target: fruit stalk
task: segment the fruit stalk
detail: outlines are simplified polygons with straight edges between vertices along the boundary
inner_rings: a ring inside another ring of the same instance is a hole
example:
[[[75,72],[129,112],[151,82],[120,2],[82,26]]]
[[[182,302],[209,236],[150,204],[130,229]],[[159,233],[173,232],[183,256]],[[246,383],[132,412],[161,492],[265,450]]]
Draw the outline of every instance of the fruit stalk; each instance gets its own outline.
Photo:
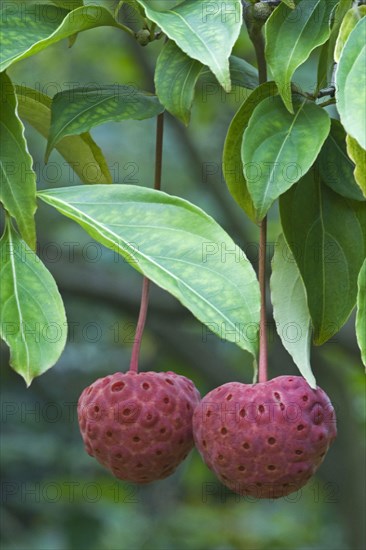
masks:
[[[141,299],[140,309],[133,346],[131,357],[130,367],[129,370],[136,373],[138,372],[138,367],[141,344],[143,333],[146,321],[149,299],[149,294],[150,280],[144,276],[143,281]]]
[[[136,373],[138,372],[138,367],[141,344],[143,334],[147,315],[149,300],[149,296],[150,280],[144,276],[143,281],[140,308],[131,357],[130,367],[129,370]],[[163,113],[157,116],[156,137],[155,164],[154,189],[160,190],[161,186],[162,171],[163,153],[164,118],[164,114]]]
[[[266,314],[266,252],[267,230],[267,219],[265,216],[260,225],[260,233],[259,256],[259,280],[261,300],[260,317],[260,337],[259,360],[259,377],[258,375],[259,382],[267,382],[267,337]]]
[[[267,217],[265,217],[260,224],[260,238],[259,251],[258,274],[261,298],[259,338],[259,369],[258,378],[259,382],[266,382],[268,378],[267,341],[266,306],[266,255],[267,233]],[[254,46],[258,67],[259,83],[261,84],[267,81],[267,66],[265,56],[265,45],[262,30],[262,25],[255,20],[253,9],[253,5],[248,6],[244,13],[244,17],[248,31],[249,36]]]

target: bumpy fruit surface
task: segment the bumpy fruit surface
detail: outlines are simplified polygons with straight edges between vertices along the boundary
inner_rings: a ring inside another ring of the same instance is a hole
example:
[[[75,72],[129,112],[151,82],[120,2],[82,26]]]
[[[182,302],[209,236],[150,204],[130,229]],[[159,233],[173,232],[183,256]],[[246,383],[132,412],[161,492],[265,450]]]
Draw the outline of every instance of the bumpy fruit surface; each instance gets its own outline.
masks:
[[[242,495],[248,495],[258,498],[279,498],[298,490],[304,486],[320,465],[337,432],[334,408],[325,392],[319,388],[312,390],[303,377],[289,376],[281,376],[267,382],[250,385],[235,382],[225,384],[207,394],[195,410],[193,421],[195,443],[206,464],[217,475],[221,482],[233,491]]]
[[[194,445],[192,430],[192,414],[200,399],[199,393],[191,380],[171,372],[143,372],[138,374],[130,372],[118,373],[97,380],[83,391],[78,401],[78,416],[80,429],[87,452],[110,470],[117,478],[137,483],[146,483],[169,476],[187,455]]]

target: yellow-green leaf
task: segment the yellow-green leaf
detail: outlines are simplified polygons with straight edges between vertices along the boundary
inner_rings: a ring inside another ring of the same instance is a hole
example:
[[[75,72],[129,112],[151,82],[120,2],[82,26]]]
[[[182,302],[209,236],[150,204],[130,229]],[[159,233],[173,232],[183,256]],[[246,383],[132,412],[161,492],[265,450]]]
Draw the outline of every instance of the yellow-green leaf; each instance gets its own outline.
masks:
[[[353,137],[347,135],[346,140],[347,147],[347,151],[349,156],[355,164],[354,171],[354,177],[356,182],[360,188],[362,192],[364,197],[366,197],[366,152]]]
[[[56,149],[70,165],[83,183],[92,184],[107,184],[112,183],[112,178],[107,163],[101,150],[91,137],[89,133],[84,133],[80,135],[70,136],[64,138],[57,143]],[[17,86],[16,90],[18,98],[18,107],[20,117],[31,125],[47,140],[49,136],[49,132],[51,120],[51,111],[52,99],[48,96],[36,90],[22,86]]]
[[[19,236],[10,223],[7,223],[5,232],[0,241],[0,275],[1,279],[0,292],[0,324],[1,336],[10,348],[10,363],[14,370],[21,375],[29,386],[33,378],[40,375],[54,365],[59,358],[66,343],[67,329],[67,323],[62,300],[53,277],[36,255]]]
[[[338,63],[344,46],[351,32],[357,24],[366,14],[366,8],[365,4],[360,6],[354,6],[346,13],[344,18],[342,21],[338,36],[335,47],[334,56],[334,60]]]
[[[336,87],[337,107],[341,121],[347,133],[358,141],[359,145],[366,150],[366,38],[366,17],[363,17],[356,25],[350,34],[342,51],[336,73]]]

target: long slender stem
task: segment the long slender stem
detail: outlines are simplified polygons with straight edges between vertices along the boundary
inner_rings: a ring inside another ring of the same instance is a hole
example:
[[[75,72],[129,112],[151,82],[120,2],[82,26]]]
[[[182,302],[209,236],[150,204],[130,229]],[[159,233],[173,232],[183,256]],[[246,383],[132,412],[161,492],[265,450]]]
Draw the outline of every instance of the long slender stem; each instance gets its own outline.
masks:
[[[142,338],[146,321],[149,299],[150,280],[144,276],[143,280],[141,300],[140,308],[133,347],[131,356],[130,371],[137,373],[138,371],[139,357]],[[160,114],[157,118],[156,137],[155,166],[154,189],[160,190],[161,186],[162,171],[163,149],[164,119],[164,115]]]
[[[258,376],[259,382],[267,382],[267,334],[266,311],[266,254],[267,232],[267,218],[265,217],[260,225],[260,234],[259,257],[259,280],[261,300],[260,317],[260,338],[259,361],[259,371]]]
[[[259,361],[259,369],[258,378],[259,382],[266,382],[268,378],[267,372],[268,368],[267,335],[266,310],[266,256],[267,234],[267,217],[265,217],[260,224],[260,234],[258,274],[259,280],[261,300],[260,313],[260,322]],[[261,84],[267,81],[267,66],[265,56],[265,45],[261,27],[254,22],[251,16],[253,14],[251,5],[247,5],[248,12],[245,9],[245,20],[247,27],[249,36],[253,44],[255,50],[258,68],[259,78],[259,83]]]

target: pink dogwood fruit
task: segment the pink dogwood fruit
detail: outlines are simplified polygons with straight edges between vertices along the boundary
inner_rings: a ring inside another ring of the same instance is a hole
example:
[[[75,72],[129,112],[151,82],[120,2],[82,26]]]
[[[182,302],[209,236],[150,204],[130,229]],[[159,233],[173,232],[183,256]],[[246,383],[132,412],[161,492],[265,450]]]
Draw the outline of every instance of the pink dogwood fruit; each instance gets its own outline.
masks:
[[[118,373],[97,380],[83,391],[78,401],[78,417],[81,432],[87,452],[113,473],[117,478],[137,483],[146,483],[165,478],[171,474],[194,446],[192,431],[192,414],[200,399],[199,393],[191,380],[171,372],[146,372],[136,373],[132,372]]]
[[[193,429],[196,446],[209,468],[217,475],[221,482],[234,492],[259,498],[279,498],[298,490],[305,485],[321,464],[337,433],[334,408],[325,392],[319,388],[312,390],[303,377],[291,376],[281,376],[266,382],[250,385],[234,382],[225,384],[207,394],[195,410],[193,421]]]

